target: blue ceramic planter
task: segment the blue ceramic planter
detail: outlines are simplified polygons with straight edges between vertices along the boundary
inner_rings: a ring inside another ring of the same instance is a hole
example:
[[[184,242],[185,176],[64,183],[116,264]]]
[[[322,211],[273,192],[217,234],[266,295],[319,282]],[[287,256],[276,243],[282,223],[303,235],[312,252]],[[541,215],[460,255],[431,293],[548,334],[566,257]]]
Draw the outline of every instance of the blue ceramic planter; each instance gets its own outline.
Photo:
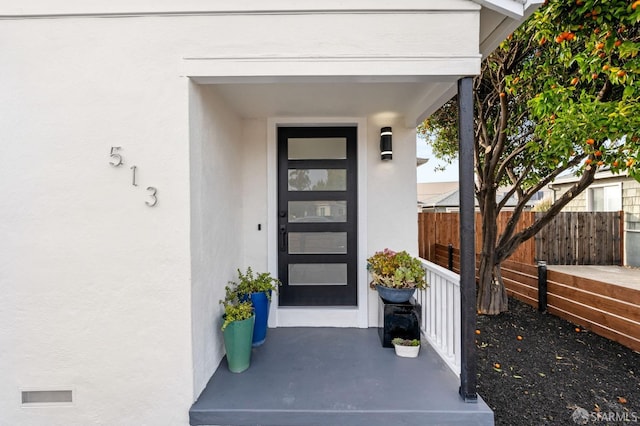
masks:
[[[415,288],[392,288],[386,287],[376,284],[376,288],[378,292],[380,297],[389,302],[397,303],[401,303],[408,302],[415,292]]]
[[[262,345],[266,339],[268,319],[270,304],[270,299],[265,292],[256,292],[258,293],[253,293],[248,296],[254,308],[255,318],[255,322],[253,334],[252,345],[254,347]]]

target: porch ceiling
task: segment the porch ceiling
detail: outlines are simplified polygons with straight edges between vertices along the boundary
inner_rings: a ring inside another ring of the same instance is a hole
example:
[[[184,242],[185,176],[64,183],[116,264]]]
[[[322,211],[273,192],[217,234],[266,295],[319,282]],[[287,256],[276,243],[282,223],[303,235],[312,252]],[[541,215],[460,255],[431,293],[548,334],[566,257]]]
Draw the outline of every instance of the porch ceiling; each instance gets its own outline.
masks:
[[[247,118],[278,116],[322,117],[357,116],[405,117],[408,126],[414,126],[425,109],[425,102],[433,102],[438,100],[437,94],[442,91],[441,86],[449,86],[455,83],[403,82],[338,82],[307,82],[303,83],[270,83],[216,84],[216,90],[240,116]]]
[[[408,128],[417,125],[455,95],[457,88],[457,80],[466,75],[458,75],[461,71],[460,64],[453,59],[433,58],[442,61],[435,69],[429,68],[428,61],[413,70],[423,70],[426,75],[412,75],[399,65],[397,74],[385,74],[376,69],[375,63],[370,63],[371,75],[346,74],[342,75],[320,74],[314,75],[293,74],[283,75],[262,75],[258,73],[234,77],[196,72],[190,75],[196,83],[216,85],[217,91],[240,116],[247,118],[278,116],[302,117],[369,116],[378,115],[404,117]],[[474,0],[483,5],[480,12],[479,57],[485,57],[528,16],[532,13],[542,0]],[[384,57],[385,61],[379,63],[379,68],[390,71]],[[327,66],[322,60],[316,67],[321,68]],[[190,58],[199,66],[197,58]],[[407,58],[396,58],[400,63]],[[433,74],[434,70],[443,74]],[[241,63],[246,67],[248,63]]]
[[[428,44],[409,55],[389,56],[388,52],[363,52],[363,56],[348,54],[326,56],[314,54],[294,56],[202,57],[185,57],[185,74],[197,83],[216,85],[218,92],[239,115],[246,118],[278,116],[302,117],[371,116],[379,115],[404,117],[408,128],[417,125],[455,95],[459,78],[479,73],[480,59],[485,57],[535,10],[543,0],[472,0],[481,5],[477,56],[466,51],[430,54]],[[463,46],[465,38],[458,41]]]

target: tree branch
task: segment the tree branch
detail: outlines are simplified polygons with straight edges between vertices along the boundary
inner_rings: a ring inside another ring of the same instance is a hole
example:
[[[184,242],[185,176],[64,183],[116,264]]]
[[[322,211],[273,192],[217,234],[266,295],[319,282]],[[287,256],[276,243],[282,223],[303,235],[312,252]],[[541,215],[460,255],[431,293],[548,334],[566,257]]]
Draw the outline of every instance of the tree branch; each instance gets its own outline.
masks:
[[[518,148],[508,155],[500,165],[496,173],[496,180],[500,182],[503,176],[504,176],[505,170],[514,158],[520,154],[527,149],[526,143],[519,146]]]
[[[508,120],[509,116],[508,111],[508,107],[506,97],[502,91],[505,87],[500,87],[502,96],[500,96],[500,110],[499,127],[497,133],[497,140],[493,147],[492,156],[490,163],[490,169],[492,174],[493,174],[500,160],[501,155],[504,148],[505,141],[507,140],[506,130],[508,125]]]
[[[592,166],[589,170],[585,170],[579,181],[575,183],[572,187],[553,203],[550,208],[535,220],[533,224],[508,238],[507,235],[513,231],[520,217],[522,210],[514,213],[508,222],[502,235],[497,245],[495,257],[498,263],[506,259],[514,252],[518,245],[532,237],[541,229],[551,221],[565,206],[585,189],[593,183],[597,168]]]
[[[602,88],[598,93],[596,97],[597,102],[598,101],[602,101],[611,93],[612,85],[609,79],[606,79],[604,84]]]
[[[533,164],[529,163],[525,168],[519,177],[516,177],[513,172],[509,173],[512,180],[512,186],[510,190],[505,194],[503,198],[498,204],[498,211],[502,210],[502,209],[513,195],[517,191],[531,169]],[[521,199],[519,190],[518,199],[519,200]]]

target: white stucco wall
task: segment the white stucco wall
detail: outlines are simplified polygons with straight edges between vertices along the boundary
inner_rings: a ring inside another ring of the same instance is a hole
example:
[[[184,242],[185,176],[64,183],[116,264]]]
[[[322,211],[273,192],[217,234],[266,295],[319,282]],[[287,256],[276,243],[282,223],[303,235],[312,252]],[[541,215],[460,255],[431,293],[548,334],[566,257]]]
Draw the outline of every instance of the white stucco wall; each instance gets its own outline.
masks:
[[[176,74],[176,55],[167,44],[162,26],[149,21],[72,19],[2,21],[0,27],[3,57],[0,72],[2,150],[8,160],[0,169],[0,236],[0,378],[0,425],[185,424],[192,399],[189,234],[189,187],[187,81]],[[73,405],[62,407],[21,407],[20,390],[73,390]],[[120,145],[125,164],[117,169],[109,165],[110,147]],[[158,207],[146,207],[148,185],[158,188]],[[133,187],[131,166],[136,164],[138,187]]]
[[[367,175],[368,203],[366,210],[368,218],[368,227],[366,231],[368,235],[367,252],[368,257],[375,252],[387,248],[398,251],[405,250],[414,255],[418,256],[418,243],[417,212],[415,208],[417,190],[415,129],[403,127],[403,117],[390,117],[382,115],[369,118],[369,148],[367,157],[368,171]],[[380,161],[379,139],[380,127],[393,126],[393,159],[389,161]],[[369,326],[378,327],[378,308],[377,293],[371,289],[368,293],[369,311]],[[366,274],[366,269],[358,272]]]
[[[225,295],[224,288],[228,281],[235,278],[237,268],[242,268],[243,231],[242,227],[243,195],[242,175],[243,163],[242,123],[239,117],[229,109],[216,93],[214,86],[199,86],[192,83],[190,93],[190,104],[191,214],[191,258],[192,266],[191,289],[191,310],[193,341],[193,366],[194,386],[193,393],[196,397],[205,386],[224,354],[221,331],[220,331],[222,308],[219,302]]]
[[[268,191],[267,178],[268,161],[275,160],[275,153],[271,153],[273,157],[268,157],[267,140],[267,121],[264,117],[260,119],[244,119],[242,127],[242,151],[243,175],[242,180],[244,187],[243,197],[242,224],[244,267],[251,266],[255,272],[263,272],[268,271],[268,266],[266,253],[268,249],[268,229],[270,213],[267,208]]]

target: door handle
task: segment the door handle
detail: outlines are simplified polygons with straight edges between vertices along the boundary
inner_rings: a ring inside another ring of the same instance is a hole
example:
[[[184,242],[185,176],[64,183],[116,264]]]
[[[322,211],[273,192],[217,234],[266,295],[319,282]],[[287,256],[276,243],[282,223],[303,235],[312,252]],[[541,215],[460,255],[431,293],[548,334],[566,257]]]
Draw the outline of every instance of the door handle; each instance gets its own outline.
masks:
[[[286,251],[286,240],[287,230],[286,225],[281,225],[280,228],[280,239],[279,237],[280,245],[280,251]]]

